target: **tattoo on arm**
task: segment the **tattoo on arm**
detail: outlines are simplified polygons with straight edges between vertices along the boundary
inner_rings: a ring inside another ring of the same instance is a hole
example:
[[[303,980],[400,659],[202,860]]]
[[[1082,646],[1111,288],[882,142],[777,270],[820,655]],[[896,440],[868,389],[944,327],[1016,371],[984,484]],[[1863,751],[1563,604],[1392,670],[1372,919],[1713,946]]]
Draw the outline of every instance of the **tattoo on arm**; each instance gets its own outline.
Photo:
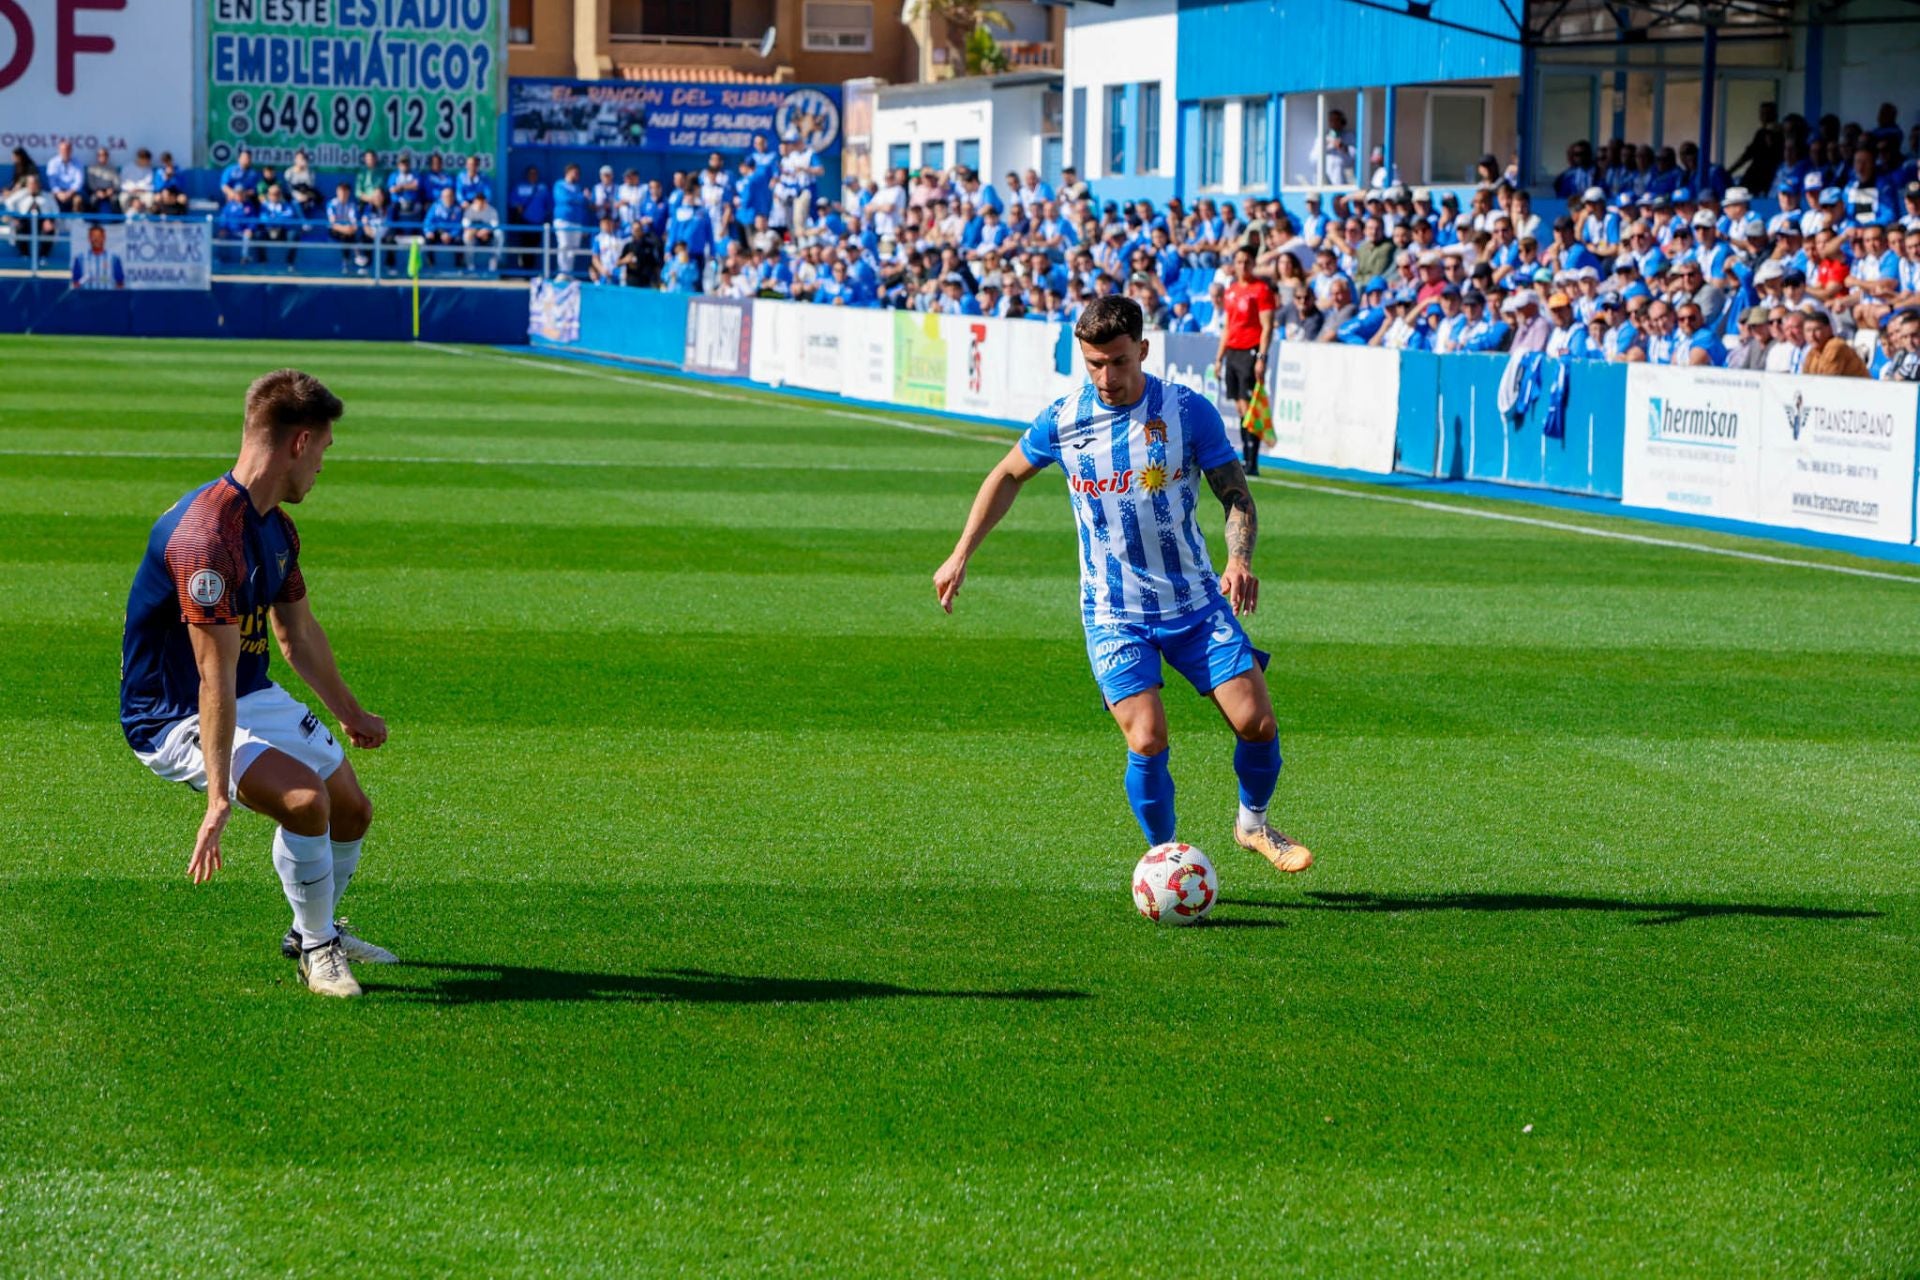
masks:
[[[1240,462],[1231,461],[1204,473],[1213,492],[1225,509],[1225,534],[1229,558],[1251,562],[1257,536],[1257,517],[1248,482]]]

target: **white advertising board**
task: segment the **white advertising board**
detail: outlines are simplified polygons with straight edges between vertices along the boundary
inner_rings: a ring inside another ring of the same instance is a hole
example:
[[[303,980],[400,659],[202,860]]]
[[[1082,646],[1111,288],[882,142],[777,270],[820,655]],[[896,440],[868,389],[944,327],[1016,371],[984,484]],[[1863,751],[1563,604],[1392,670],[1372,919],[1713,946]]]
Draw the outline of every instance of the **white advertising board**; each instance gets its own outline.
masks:
[[[1745,371],[1638,364],[1628,366],[1622,490],[1623,504],[1736,520],[1762,520],[1760,496],[1761,375]]]
[[[1767,523],[1889,542],[1907,543],[1913,539],[1916,414],[1920,386],[1852,378],[1764,375],[1761,390],[1759,513]]]
[[[773,386],[785,385],[797,367],[802,340],[800,311],[807,305],[769,300],[754,300],[753,305],[749,375],[751,380]]]
[[[1008,391],[1008,353],[1012,344],[1010,329],[1024,322],[974,316],[946,316],[942,318],[942,333],[948,351],[948,371],[945,408],[949,411],[985,417],[1011,416]]]
[[[851,313],[843,307],[813,304],[796,306],[798,321],[798,357],[788,363],[787,382],[807,389],[840,393],[842,386],[844,317]]]
[[[845,312],[842,317],[841,336],[841,394],[851,399],[884,402],[892,401],[894,384],[894,321],[892,312],[864,308]]]
[[[96,147],[106,146],[116,167],[129,161],[138,147],[171,152],[182,170],[194,165],[195,15],[206,6],[193,0],[140,0],[122,5],[79,5],[70,0],[12,0],[0,5],[0,155],[21,146],[43,166],[62,138],[74,142],[74,159],[83,166],[93,162]]]
[[[1397,351],[1344,345],[1279,342],[1269,362],[1268,382],[1275,439],[1263,447],[1261,456],[1351,470],[1390,474],[1394,465],[1400,365]]]

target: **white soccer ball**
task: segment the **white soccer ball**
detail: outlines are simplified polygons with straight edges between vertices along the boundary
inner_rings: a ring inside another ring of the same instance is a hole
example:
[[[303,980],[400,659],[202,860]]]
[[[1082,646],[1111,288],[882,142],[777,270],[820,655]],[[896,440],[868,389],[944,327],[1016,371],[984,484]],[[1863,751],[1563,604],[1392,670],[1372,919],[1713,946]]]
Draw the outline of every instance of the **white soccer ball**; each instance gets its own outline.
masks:
[[[1217,900],[1218,884],[1214,865],[1202,851],[1184,843],[1166,843],[1149,850],[1136,865],[1132,888],[1135,905],[1143,916],[1160,924],[1190,925],[1206,918]]]

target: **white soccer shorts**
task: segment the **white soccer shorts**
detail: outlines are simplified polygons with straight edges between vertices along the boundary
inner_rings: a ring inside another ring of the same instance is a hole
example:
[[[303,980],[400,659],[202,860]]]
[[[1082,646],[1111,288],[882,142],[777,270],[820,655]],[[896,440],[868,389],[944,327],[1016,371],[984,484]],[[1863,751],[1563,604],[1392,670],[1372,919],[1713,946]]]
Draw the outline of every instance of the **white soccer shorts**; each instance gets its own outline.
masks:
[[[269,748],[279,750],[313,769],[324,781],[344,762],[344,752],[318,716],[275,683],[237,699],[230,777],[234,791],[248,768]],[[154,752],[136,754],[142,763],[164,780],[184,783],[204,793],[207,780],[197,714],[169,725]]]

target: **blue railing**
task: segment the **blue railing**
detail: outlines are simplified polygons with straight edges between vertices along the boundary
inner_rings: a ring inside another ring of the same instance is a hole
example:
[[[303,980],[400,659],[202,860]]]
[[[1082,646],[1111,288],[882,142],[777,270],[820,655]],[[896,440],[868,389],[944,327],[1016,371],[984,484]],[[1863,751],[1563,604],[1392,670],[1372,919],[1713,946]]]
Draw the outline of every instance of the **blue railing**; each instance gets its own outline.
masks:
[[[222,275],[290,275],[366,277],[378,282],[406,280],[411,246],[421,242],[423,278],[522,279],[552,275],[555,242],[551,226],[501,225],[494,229],[492,244],[425,244],[423,222],[389,223],[379,243],[335,240],[328,220],[311,218],[256,224],[239,233],[210,214],[191,214],[169,221],[213,223],[213,272]],[[0,269],[23,269],[30,275],[64,275],[70,269],[74,228],[128,221],[123,215],[0,216]]]

